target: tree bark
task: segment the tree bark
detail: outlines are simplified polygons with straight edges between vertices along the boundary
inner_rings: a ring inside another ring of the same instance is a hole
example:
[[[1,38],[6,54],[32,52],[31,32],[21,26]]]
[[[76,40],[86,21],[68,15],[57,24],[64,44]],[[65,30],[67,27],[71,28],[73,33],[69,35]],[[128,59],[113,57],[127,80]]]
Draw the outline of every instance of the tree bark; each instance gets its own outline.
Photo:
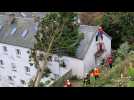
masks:
[[[45,68],[48,68],[46,67],[48,62],[47,61],[47,55],[45,61],[44,60],[40,61],[39,62],[38,70],[36,76],[34,83],[34,87],[38,87],[41,79],[42,79],[42,78]]]
[[[39,71],[35,82],[34,87],[38,87],[41,79],[44,71]]]

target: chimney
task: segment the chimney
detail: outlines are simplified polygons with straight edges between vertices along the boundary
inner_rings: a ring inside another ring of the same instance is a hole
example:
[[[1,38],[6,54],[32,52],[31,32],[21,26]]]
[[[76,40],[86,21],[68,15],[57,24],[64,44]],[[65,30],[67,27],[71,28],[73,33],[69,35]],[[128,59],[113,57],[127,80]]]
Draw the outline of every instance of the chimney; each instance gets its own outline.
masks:
[[[20,12],[21,16],[26,17],[26,14],[24,12]]]
[[[40,21],[40,17],[39,16],[35,16],[34,14],[33,18],[35,23],[41,22]]]
[[[15,14],[13,13],[9,13],[9,14],[8,18],[9,16],[8,23],[10,24],[14,24],[16,20]]]

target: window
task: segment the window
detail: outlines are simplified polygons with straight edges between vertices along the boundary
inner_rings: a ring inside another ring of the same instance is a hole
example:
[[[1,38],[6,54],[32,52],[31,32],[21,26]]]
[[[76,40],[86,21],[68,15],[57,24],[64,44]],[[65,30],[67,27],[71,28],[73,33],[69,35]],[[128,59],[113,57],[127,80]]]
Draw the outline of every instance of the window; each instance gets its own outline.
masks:
[[[26,17],[26,14],[22,12],[20,14],[24,17]]]
[[[7,48],[8,47],[4,46],[3,47],[4,52],[7,52]]]
[[[16,51],[17,55],[21,55],[21,53],[19,49],[16,49]]]
[[[11,63],[12,68],[16,68],[15,63]]]
[[[27,66],[25,66],[25,68],[26,72],[30,72],[30,68]]]
[[[16,68],[16,67],[15,63],[11,63],[12,69],[12,71],[17,71]]]
[[[25,38],[28,32],[27,28],[26,31],[25,29],[21,36]]]
[[[8,79],[11,81],[13,81],[13,78],[10,76],[8,76]]]
[[[25,81],[24,80],[20,80],[22,84],[25,84]]]
[[[3,60],[0,60],[0,65],[4,65]]]
[[[52,61],[52,56],[50,56],[46,59],[49,61]]]
[[[17,28],[16,30],[16,27],[12,29],[11,34],[12,35],[16,32]]]

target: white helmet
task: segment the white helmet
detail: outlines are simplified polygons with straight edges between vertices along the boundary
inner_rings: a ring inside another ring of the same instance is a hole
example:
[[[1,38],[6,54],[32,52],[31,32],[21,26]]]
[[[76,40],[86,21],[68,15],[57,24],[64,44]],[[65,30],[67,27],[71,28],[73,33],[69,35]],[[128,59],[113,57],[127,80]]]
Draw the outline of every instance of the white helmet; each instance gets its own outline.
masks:
[[[97,28],[100,30],[102,30],[102,27],[100,26]]]

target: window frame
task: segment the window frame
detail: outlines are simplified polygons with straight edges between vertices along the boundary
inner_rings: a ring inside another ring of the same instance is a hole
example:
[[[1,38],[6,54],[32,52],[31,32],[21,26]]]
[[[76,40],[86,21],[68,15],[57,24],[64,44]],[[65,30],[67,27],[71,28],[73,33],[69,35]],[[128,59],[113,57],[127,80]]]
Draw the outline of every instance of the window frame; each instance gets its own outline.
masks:
[[[17,55],[21,55],[21,53],[20,49],[16,49],[16,53]]]
[[[4,52],[8,52],[7,47],[8,46],[3,46],[3,48]]]
[[[2,59],[0,59],[0,65],[4,65],[4,63]]]
[[[30,67],[26,66],[24,66],[25,68],[26,73],[30,73]]]

